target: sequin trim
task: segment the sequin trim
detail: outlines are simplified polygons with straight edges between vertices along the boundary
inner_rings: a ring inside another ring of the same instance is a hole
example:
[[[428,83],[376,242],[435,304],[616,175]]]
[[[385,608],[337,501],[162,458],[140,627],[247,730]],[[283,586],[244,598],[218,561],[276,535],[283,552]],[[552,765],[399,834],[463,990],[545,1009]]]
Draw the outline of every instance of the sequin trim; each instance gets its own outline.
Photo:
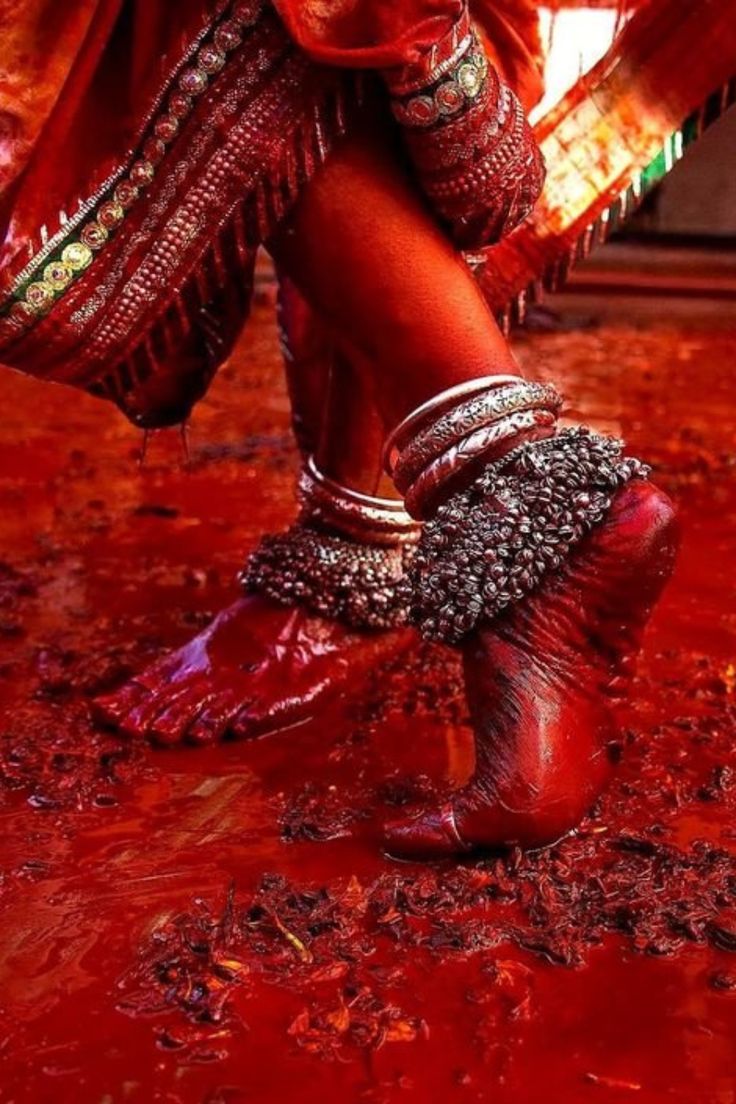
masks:
[[[99,202],[94,216],[77,230],[77,240],[68,241],[46,264],[40,276],[29,277],[22,273],[20,285],[11,292],[11,304],[6,313],[28,327],[45,315],[68,290],[78,276],[88,268],[94,258],[124,221],[126,214],[152,183],[169,147],[178,134],[181,124],[192,112],[196,103],[225,65],[230,54],[242,44],[246,31],[257,24],[264,10],[264,0],[235,0],[186,65],[176,76],[163,108],[152,121],[131,165]]]

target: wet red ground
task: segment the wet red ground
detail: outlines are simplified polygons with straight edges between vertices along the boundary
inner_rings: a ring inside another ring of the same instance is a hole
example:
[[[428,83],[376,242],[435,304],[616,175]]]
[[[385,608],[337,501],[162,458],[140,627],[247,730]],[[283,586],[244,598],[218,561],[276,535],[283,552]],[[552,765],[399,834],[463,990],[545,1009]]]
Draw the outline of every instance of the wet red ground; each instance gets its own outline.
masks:
[[[733,377],[736,323],[704,304],[679,315],[670,302],[645,317],[523,338],[518,349],[530,370],[562,382],[588,420],[626,434],[635,450],[653,460],[682,508],[684,544],[679,570],[651,627],[614,786],[578,834],[543,855],[476,858],[461,864],[401,865],[380,855],[373,835],[377,817],[420,799],[434,781],[466,774],[472,758],[449,655],[425,651],[357,689],[358,696],[299,728],[253,743],[160,752],[94,729],[86,717],[88,699],[191,635],[235,595],[234,572],[259,534],[288,520],[296,466],[270,308],[260,306],[233,365],[225,369],[191,426],[191,462],[185,471],[176,434],[154,436],[143,469],[136,464],[141,439],[117,414],[94,401],[5,374],[0,429],[0,705],[0,962],[0,1099],[9,1102],[398,1102],[678,1101],[723,1104],[736,1100],[736,591],[733,585],[736,515]]]

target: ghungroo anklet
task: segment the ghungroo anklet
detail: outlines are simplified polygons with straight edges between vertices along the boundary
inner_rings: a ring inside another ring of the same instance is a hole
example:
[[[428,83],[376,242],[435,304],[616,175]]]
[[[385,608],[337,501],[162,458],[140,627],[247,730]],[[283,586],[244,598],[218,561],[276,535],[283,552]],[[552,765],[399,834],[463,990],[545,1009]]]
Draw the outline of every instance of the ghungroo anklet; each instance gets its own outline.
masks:
[[[265,537],[251,556],[240,578],[247,590],[260,592],[281,603],[298,603],[323,616],[344,621],[356,628],[389,629],[409,623],[409,595],[405,575],[421,532],[421,525],[405,512],[401,501],[365,495],[339,483],[322,473],[312,457],[306,463],[299,480],[300,521],[284,534]]]
[[[604,519],[614,493],[632,478],[647,478],[650,469],[639,460],[622,456],[622,443],[579,426],[538,442],[527,443],[486,468],[469,489],[450,498],[426,525],[410,571],[413,619],[426,637],[456,644],[469,633],[533,591],[549,573],[560,568],[580,540]]]
[[[406,584],[406,572],[415,550],[415,545],[369,546],[343,537],[297,524],[284,533],[264,537],[241,573],[240,580],[246,591],[261,593],[282,604],[299,604],[326,618],[340,620],[356,628],[367,629],[392,629],[407,624],[409,620],[409,590]]]

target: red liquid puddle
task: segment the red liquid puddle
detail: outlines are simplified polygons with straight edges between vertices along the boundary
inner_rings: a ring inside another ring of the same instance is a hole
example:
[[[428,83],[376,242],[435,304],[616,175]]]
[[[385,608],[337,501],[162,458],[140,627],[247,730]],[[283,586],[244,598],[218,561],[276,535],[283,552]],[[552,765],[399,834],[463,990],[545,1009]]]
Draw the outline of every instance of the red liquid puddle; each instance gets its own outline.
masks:
[[[93,729],[85,702],[192,634],[235,595],[234,572],[261,531],[282,525],[290,514],[295,466],[270,317],[264,310],[192,425],[190,469],[181,470],[177,435],[154,435],[143,470],[134,463],[141,439],[112,412],[96,403],[5,374],[6,414],[0,429],[2,560],[0,571],[0,816],[2,824],[0,903],[0,1100],[21,1101],[376,1101],[727,1101],[736,1085],[736,892],[734,720],[736,706],[734,465],[733,330],[709,331],[695,321],[533,337],[520,350],[531,371],[558,379],[598,426],[624,431],[633,449],[659,465],[662,482],[681,504],[685,541],[679,569],[650,630],[614,785],[579,834],[543,854],[421,866],[391,862],[377,852],[374,823],[472,769],[472,752],[450,657],[430,649],[371,679],[353,704],[338,703],[303,726],[256,743],[160,752]]]

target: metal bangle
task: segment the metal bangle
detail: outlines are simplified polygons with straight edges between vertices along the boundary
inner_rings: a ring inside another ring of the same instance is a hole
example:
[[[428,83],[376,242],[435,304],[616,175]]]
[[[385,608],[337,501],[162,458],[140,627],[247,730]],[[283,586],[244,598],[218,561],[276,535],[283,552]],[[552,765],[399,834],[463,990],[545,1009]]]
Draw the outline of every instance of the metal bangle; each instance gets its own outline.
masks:
[[[395,464],[393,478],[398,489],[403,492],[407,489],[425,467],[449,447],[457,444],[471,433],[488,425],[512,413],[533,409],[546,409],[558,413],[562,403],[562,398],[553,386],[523,381],[517,384],[486,392],[475,398],[467,400],[445,414],[413,439],[400,454]]]
[[[321,525],[365,544],[391,546],[417,542],[421,532],[421,525],[407,513],[402,501],[366,495],[340,484],[320,471],[313,457],[309,457],[300,476],[298,490],[301,506],[300,520],[304,523]]]
[[[442,415],[448,406],[457,400],[464,399],[479,392],[522,381],[523,377],[506,374],[497,374],[467,380],[441,392],[415,409],[395,427],[388,437],[384,449],[384,465],[388,474],[393,475],[395,461],[410,436],[433,414]]]
[[[458,444],[448,449],[436,460],[424,469],[406,493],[405,502],[407,509],[415,518],[422,519],[429,517],[437,503],[437,497],[446,485],[470,465],[484,459],[493,461],[496,450],[506,442],[530,430],[553,427],[557,417],[550,411],[535,409],[513,414],[471,434]]]

